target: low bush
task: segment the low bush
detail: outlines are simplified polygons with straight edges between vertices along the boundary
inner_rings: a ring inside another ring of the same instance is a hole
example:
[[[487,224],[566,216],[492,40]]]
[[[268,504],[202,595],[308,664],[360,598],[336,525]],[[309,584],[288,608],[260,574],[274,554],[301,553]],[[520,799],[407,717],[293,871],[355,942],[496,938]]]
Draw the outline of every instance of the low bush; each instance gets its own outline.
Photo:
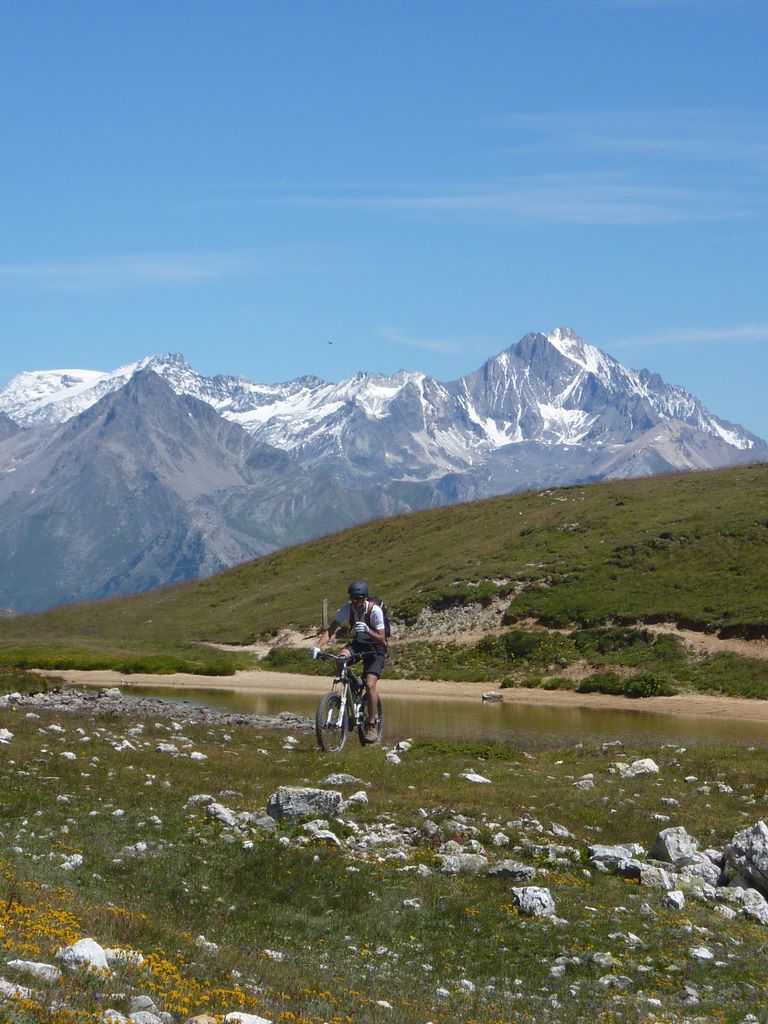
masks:
[[[602,672],[590,675],[583,679],[576,690],[580,693],[598,693],[636,698],[656,696],[672,696],[678,692],[666,678],[655,673],[643,673],[631,676],[622,676],[612,672]]]

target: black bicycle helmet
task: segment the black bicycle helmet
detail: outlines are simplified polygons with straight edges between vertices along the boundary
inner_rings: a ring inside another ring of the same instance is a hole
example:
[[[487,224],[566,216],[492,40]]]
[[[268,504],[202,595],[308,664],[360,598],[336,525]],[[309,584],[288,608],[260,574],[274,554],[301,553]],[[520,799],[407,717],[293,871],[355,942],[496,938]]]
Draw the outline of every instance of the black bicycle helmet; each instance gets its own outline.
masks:
[[[366,582],[361,580],[357,580],[350,583],[348,587],[348,595],[351,597],[368,597],[368,587]]]

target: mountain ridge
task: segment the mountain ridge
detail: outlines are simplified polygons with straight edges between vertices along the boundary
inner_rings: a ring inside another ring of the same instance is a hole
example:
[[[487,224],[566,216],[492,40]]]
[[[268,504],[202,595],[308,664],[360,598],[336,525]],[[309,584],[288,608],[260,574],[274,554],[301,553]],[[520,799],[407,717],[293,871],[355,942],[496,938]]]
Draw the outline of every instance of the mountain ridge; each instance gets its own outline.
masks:
[[[201,377],[178,355],[152,356],[109,372],[63,370],[20,374],[0,394],[0,603],[28,612],[61,602],[128,593],[210,573],[264,553],[370,519],[529,489],[768,460],[768,445],[744,429],[712,415],[694,396],[648,371],[629,370],[564,327],[547,334],[531,333],[459,380],[442,382],[412,370],[389,375],[362,372],[335,385],[309,375],[275,385],[259,384],[242,377]]]

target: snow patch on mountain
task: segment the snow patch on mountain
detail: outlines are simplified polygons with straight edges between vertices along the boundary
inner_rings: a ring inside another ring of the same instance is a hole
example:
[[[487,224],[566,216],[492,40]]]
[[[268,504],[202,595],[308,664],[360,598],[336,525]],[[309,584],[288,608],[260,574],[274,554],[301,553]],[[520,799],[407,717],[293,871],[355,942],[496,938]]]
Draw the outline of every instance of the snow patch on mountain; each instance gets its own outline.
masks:
[[[152,369],[177,393],[202,400],[257,439],[298,457],[306,466],[330,458],[344,480],[431,479],[479,465],[493,453],[529,442],[542,446],[602,450],[626,444],[658,423],[681,422],[739,453],[749,451],[760,441],[745,431],[712,415],[689,393],[646,370],[632,371],[564,326],[545,334],[533,334],[488,360],[481,369],[447,385],[418,372],[401,371],[391,376],[362,372],[347,380],[332,384],[312,376],[272,385],[232,376],[203,377],[191,369],[182,356],[170,354],[149,357],[109,372],[70,370],[26,372],[17,376],[0,392],[0,410],[21,427],[61,423],[87,409],[106,394],[124,386],[139,369]]]

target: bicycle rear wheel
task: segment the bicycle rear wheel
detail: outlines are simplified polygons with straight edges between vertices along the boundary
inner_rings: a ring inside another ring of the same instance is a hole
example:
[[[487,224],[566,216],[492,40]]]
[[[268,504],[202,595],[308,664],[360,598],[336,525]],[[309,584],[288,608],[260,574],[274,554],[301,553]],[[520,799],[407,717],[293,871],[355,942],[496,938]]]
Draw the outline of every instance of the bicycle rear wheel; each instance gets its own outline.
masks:
[[[346,712],[342,710],[341,694],[333,690],[323,696],[318,705],[315,721],[315,727],[317,742],[321,749],[330,752],[337,752],[342,750],[346,741],[348,725]]]
[[[365,723],[367,719],[367,704],[364,698],[364,710],[362,718],[358,723],[358,737],[361,745],[374,745],[380,742],[383,734],[383,707],[381,699],[377,694],[378,710],[376,720],[376,738],[368,741],[365,737]]]

